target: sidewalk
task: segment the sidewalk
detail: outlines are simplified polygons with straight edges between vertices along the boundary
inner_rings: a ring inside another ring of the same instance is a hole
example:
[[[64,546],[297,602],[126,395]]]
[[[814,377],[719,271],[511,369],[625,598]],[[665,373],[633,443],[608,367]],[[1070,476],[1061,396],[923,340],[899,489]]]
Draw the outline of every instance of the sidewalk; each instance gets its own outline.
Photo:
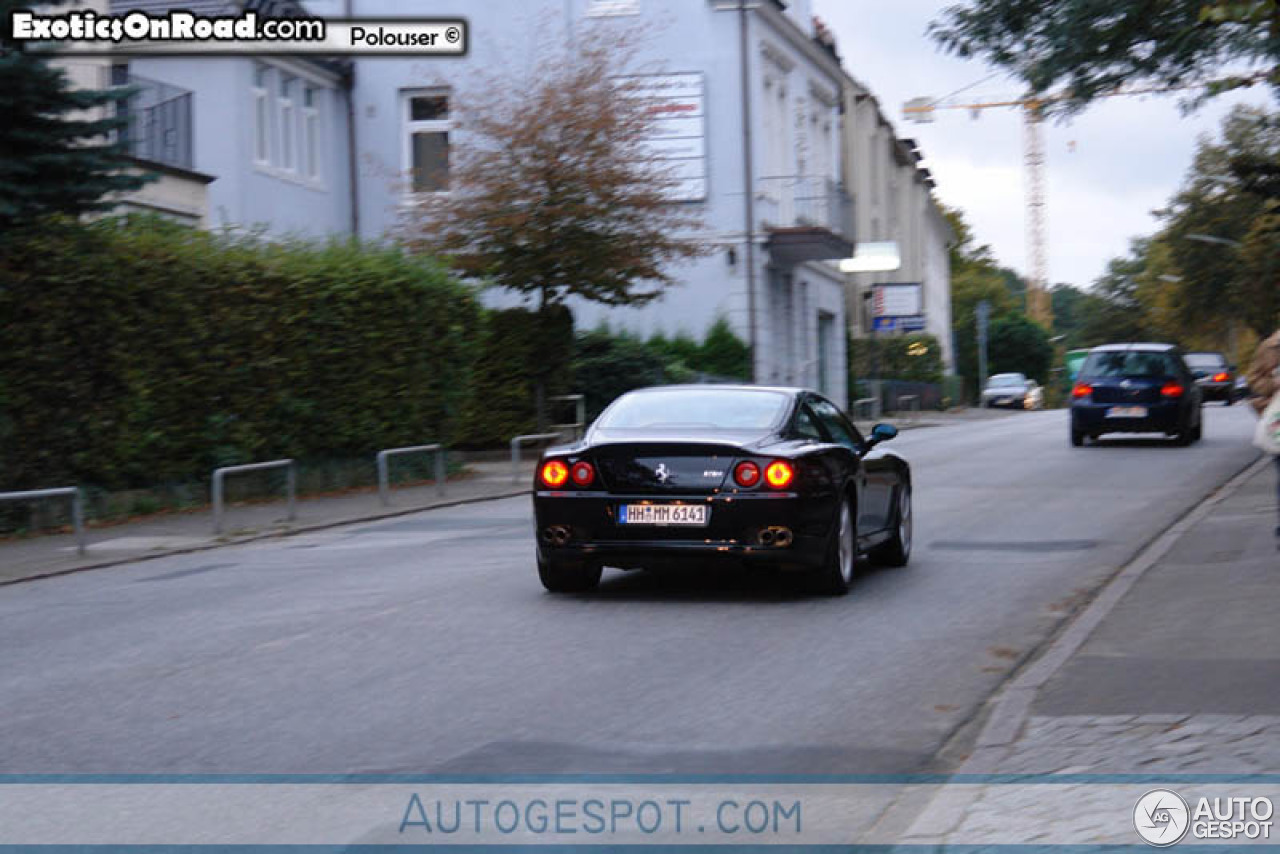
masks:
[[[510,497],[527,493],[533,476],[533,452],[526,451],[519,481],[513,483],[509,461],[468,462],[466,477],[448,481],[446,496],[439,496],[434,485],[393,489],[391,507],[383,507],[376,492],[371,490],[336,496],[298,499],[296,520],[289,522],[284,501],[227,507],[223,535],[214,535],[211,509],[169,514],[88,529],[86,555],[78,555],[73,535],[50,535],[0,542],[0,585],[18,581],[172,554],[199,550],[270,536],[275,536],[423,511],[445,506]],[[895,415],[883,418],[903,430],[1006,416],[1016,413],[975,409],[944,413],[929,412],[904,420]],[[870,431],[870,423],[858,427]]]
[[[1007,686],[958,776],[997,774],[1072,775],[1232,775],[1280,773],[1280,552],[1276,544],[1275,465],[1263,459],[1155,544],[1121,573],[1033,665]],[[992,844],[1011,841],[1084,842],[1090,829],[1080,817],[1115,809],[1114,792],[1103,785],[1020,786],[994,783],[948,786],[921,812],[904,842],[914,844]],[[1095,841],[1112,841],[1116,828],[1097,825]],[[1064,811],[1059,791],[1073,789],[1074,807]]]
[[[211,508],[156,516],[87,530],[87,554],[78,556],[73,534],[43,536],[0,542],[0,585],[28,579],[243,542],[267,536],[277,536],[467,503],[528,494],[533,473],[534,461],[525,460],[518,483],[513,481],[510,462],[470,462],[465,477],[448,480],[444,497],[439,495],[434,484],[392,489],[390,507],[383,506],[375,489],[334,496],[298,499],[296,519],[288,522],[285,501],[228,506],[224,512],[224,534],[214,535]]]

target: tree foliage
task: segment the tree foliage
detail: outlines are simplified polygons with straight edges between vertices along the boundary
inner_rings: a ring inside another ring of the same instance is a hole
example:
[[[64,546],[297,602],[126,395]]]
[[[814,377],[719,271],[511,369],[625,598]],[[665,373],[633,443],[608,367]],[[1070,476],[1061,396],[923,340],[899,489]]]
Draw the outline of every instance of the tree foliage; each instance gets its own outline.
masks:
[[[642,304],[655,298],[672,282],[671,264],[695,257],[704,250],[688,236],[700,225],[687,208],[667,201],[671,178],[644,144],[654,116],[637,77],[627,77],[629,51],[618,39],[588,34],[564,55],[543,61],[530,75],[488,76],[456,97],[456,145],[452,147],[448,193],[424,196],[408,225],[412,246],[450,260],[462,273],[537,299],[537,307],[558,304],[573,296],[610,305]]]
[[[991,374],[1013,372],[1022,373],[1035,379],[1042,384],[1048,383],[1054,352],[1047,333],[1041,326],[1020,313],[1008,313],[994,320],[990,327],[988,348],[989,368]]]
[[[1280,4],[1272,0],[1058,0],[972,0],[947,8],[929,31],[942,46],[962,57],[979,57],[1018,76],[1034,95],[1054,95],[1047,109],[1069,112],[1081,109],[1095,99],[1126,84],[1171,87],[1210,83],[1203,96],[1264,81],[1280,93]]]
[[[0,445],[0,468],[10,489],[64,482],[118,489],[204,479],[215,466],[288,456],[306,460],[364,457],[381,448],[460,439],[481,310],[471,291],[449,277],[441,266],[391,248],[342,242],[323,246],[236,239],[146,219],[132,223],[108,219],[85,225],[53,221],[41,229],[0,235],[0,419],[8,436]]]
[[[1280,283],[1267,259],[1274,256],[1274,217],[1280,210],[1280,201],[1265,176],[1268,168],[1280,168],[1280,113],[1239,106],[1224,121],[1221,140],[1201,140],[1185,183],[1162,214],[1164,225],[1159,238],[1170,247],[1173,264],[1182,283],[1179,305],[1183,326],[1210,323],[1224,327],[1237,317],[1249,325],[1264,337],[1277,323],[1275,293]]]
[[[10,37],[8,25],[12,11],[32,4],[9,0],[0,0],[0,114],[4,117],[0,125],[0,231],[7,231],[55,214],[74,215],[113,207],[110,195],[140,188],[150,177],[124,171],[130,164],[127,149],[117,134],[127,126],[126,118],[113,115],[114,108],[128,96],[127,91],[98,91],[72,88],[65,72]]]

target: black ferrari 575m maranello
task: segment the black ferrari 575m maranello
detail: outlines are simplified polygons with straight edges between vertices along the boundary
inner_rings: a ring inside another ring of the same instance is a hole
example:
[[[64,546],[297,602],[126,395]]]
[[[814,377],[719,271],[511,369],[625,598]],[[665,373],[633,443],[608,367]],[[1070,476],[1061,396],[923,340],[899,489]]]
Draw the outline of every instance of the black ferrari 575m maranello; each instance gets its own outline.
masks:
[[[850,585],[859,553],[886,565],[905,566],[910,554],[912,530],[910,466],[901,458],[875,449],[898,432],[892,425],[877,425],[865,439],[837,407],[819,394],[796,388],[703,385],[658,387],[629,392],[610,404],[577,444],[547,449],[536,468],[534,501],[539,576],[551,591],[582,591],[598,584],[603,567],[655,569],[724,559],[808,571],[823,591],[842,595]]]

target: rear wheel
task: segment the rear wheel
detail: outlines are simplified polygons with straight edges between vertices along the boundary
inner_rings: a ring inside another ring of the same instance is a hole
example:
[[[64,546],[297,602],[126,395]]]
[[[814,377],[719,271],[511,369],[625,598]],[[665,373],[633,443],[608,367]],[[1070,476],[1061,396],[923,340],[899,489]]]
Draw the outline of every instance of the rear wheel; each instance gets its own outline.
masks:
[[[1224,400],[1224,405],[1229,407],[1233,405],[1234,401],[1234,397],[1230,392]]]
[[[890,540],[876,547],[871,553],[872,560],[879,564],[892,567],[901,567],[907,565],[910,555],[913,527],[911,493],[910,485],[904,483],[899,489],[894,533]]]
[[[835,528],[829,540],[825,564],[815,577],[817,589],[823,593],[836,596],[845,595],[848,591],[853,579],[856,556],[856,530],[851,500],[846,497],[842,501]]]
[[[1080,447],[1084,445],[1085,436],[1086,434],[1082,431],[1072,428],[1070,432],[1070,437],[1071,445],[1075,447]]]
[[[538,561],[538,571],[541,582],[548,591],[560,593],[569,592],[581,592],[594,589],[598,584],[602,574],[601,565],[584,562],[573,563],[554,561],[545,561],[540,557]]]

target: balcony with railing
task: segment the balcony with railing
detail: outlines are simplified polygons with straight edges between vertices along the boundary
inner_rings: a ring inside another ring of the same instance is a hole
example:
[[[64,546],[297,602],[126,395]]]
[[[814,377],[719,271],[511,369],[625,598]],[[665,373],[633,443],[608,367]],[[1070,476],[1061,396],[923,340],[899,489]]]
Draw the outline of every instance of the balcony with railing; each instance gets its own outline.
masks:
[[[850,257],[853,251],[853,202],[840,184],[822,176],[761,177],[757,183],[756,205],[761,225],[769,235],[769,248],[776,261],[790,264],[819,260],[831,260]]]
[[[188,170],[193,169],[194,160],[192,108],[193,95],[189,90],[131,74],[121,68],[116,68],[112,76],[114,86],[129,88],[133,93],[117,106],[118,114],[127,116],[129,125],[120,132],[133,157],[143,161]]]

